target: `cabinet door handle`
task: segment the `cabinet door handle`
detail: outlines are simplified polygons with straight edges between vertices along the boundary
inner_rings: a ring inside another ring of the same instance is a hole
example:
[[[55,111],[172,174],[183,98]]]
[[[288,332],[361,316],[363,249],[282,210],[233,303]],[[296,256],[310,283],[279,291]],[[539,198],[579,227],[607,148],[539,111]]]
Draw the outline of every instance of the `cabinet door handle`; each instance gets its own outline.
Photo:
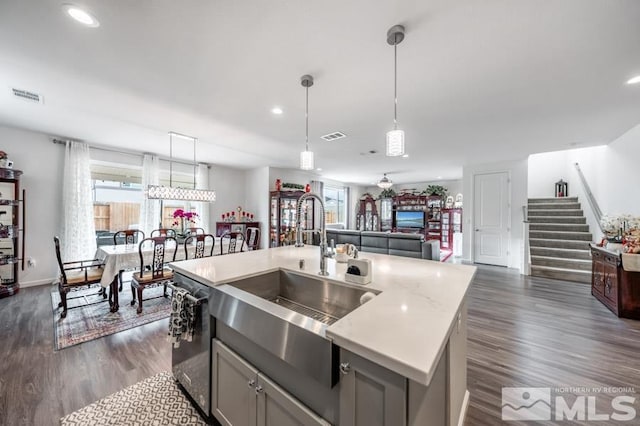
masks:
[[[339,370],[340,368],[341,373],[345,375],[349,373],[350,371],[350,363],[346,362],[342,362],[344,363],[340,363]]]
[[[255,387],[255,383],[256,384],[255,380],[250,380],[248,383],[248,387],[250,388]]]
[[[263,387],[259,385],[255,387],[255,390],[256,394],[262,393],[263,391]]]

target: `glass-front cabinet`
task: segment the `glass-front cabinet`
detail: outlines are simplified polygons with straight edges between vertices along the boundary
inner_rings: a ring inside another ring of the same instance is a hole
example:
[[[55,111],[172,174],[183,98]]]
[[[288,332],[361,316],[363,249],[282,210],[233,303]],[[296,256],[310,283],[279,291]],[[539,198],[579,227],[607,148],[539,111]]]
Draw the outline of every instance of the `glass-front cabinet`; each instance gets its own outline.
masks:
[[[299,198],[305,193],[302,191],[272,191],[270,194],[270,220],[269,224],[270,232],[270,247],[276,247],[295,244],[297,231],[296,226],[297,203]],[[302,210],[303,217],[302,220],[303,230],[314,230],[314,199],[306,200]],[[306,244],[313,244],[313,237],[312,233],[303,233],[303,242]]]
[[[379,231],[379,217],[375,200],[372,196],[367,196],[360,200],[357,218],[356,229],[362,231]]]
[[[379,200],[380,206],[380,231],[391,231],[393,227],[393,198],[382,198]]]
[[[0,298],[10,296],[18,292],[19,288],[18,275],[18,264],[22,261],[22,269],[24,269],[24,260],[19,251],[22,246],[20,240],[24,229],[20,229],[20,211],[21,204],[19,182],[22,171],[12,169],[0,168]]]

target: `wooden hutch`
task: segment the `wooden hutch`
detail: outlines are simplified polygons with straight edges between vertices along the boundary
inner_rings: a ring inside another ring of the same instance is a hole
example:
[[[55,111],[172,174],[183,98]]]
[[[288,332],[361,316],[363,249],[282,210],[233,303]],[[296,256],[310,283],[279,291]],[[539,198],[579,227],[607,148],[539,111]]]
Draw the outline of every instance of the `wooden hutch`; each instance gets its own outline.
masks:
[[[640,319],[640,272],[629,271],[624,269],[622,255],[618,252],[611,251],[591,243],[592,268],[591,294],[619,317],[635,319]],[[640,256],[640,255],[628,255],[632,256]]]
[[[372,196],[368,195],[360,200],[358,212],[356,216],[356,229],[360,231],[376,231],[380,230],[380,219],[375,199]]]
[[[0,298],[11,296],[19,292],[18,264],[21,263],[21,269],[24,270],[25,264],[24,246],[25,212],[24,207],[25,191],[20,192],[19,181],[22,171],[4,168],[0,168]],[[20,206],[22,202],[22,228],[20,228]]]

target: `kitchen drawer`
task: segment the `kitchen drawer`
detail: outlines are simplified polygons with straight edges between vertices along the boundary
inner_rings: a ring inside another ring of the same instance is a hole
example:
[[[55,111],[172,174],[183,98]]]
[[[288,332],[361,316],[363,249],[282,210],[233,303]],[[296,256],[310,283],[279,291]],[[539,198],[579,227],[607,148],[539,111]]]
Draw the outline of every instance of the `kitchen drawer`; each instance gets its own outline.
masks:
[[[604,254],[603,256],[603,260],[605,264],[613,265],[617,267],[620,263],[620,256],[618,255]]]

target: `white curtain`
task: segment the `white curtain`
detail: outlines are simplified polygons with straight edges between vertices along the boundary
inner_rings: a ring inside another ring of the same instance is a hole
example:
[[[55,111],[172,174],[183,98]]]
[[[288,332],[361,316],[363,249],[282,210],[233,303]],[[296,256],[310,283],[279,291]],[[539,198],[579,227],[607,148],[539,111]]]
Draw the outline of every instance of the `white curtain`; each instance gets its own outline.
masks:
[[[61,237],[61,248],[63,261],[73,261],[91,259],[95,256],[96,248],[96,239],[94,219],[89,147],[85,143],[66,141],[62,196],[63,208],[63,219]]]
[[[141,203],[139,225],[140,228],[149,238],[151,231],[158,228],[161,220],[161,213],[160,200],[149,200],[143,192],[143,198]],[[142,181],[142,185],[143,191],[146,191],[148,185],[158,185],[160,181],[159,176],[159,159],[156,155],[144,154],[143,158]]]
[[[207,233],[213,233],[209,221],[209,216],[210,203],[201,202],[197,202],[192,204],[195,206],[196,212],[199,216],[198,224],[196,226],[204,228]],[[205,164],[199,164],[196,173],[196,189],[202,189],[209,190],[209,167]]]

